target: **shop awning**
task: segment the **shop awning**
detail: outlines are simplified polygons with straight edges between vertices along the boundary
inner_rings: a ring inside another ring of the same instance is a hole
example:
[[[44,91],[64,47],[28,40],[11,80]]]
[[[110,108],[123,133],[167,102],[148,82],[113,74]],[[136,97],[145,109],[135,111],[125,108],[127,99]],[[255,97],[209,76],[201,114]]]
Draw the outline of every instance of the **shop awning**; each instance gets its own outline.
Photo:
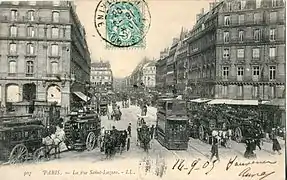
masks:
[[[235,105],[252,105],[257,106],[258,104],[258,100],[242,100],[226,99],[215,99],[210,101],[206,104],[220,104]],[[265,104],[270,101],[262,101],[262,104]]]
[[[89,100],[90,100],[90,98],[81,92],[72,92],[79,97],[81,99],[86,102]]]
[[[279,106],[281,108],[285,108],[286,103],[285,105],[286,102],[285,99],[274,99],[268,102],[264,104],[266,105],[268,105]]]
[[[211,99],[197,98],[199,99],[194,99],[190,100],[190,102],[201,103],[203,103],[211,101]]]

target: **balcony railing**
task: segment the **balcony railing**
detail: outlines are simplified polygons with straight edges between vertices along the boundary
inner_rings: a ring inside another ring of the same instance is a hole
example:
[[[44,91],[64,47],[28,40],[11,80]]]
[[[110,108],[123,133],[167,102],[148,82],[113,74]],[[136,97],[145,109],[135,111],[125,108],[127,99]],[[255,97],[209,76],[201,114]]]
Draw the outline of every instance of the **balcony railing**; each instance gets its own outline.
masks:
[[[52,23],[59,24],[70,24],[70,23],[67,19],[63,19],[59,18],[60,19],[56,21],[51,18],[43,17],[35,17],[34,20],[32,20],[25,16],[17,17],[18,18],[13,18],[13,19],[8,16],[3,15],[1,16],[0,17],[0,22],[13,22],[30,23],[49,23],[54,24]]]
[[[35,75],[32,73],[26,73],[26,77],[33,77]]]

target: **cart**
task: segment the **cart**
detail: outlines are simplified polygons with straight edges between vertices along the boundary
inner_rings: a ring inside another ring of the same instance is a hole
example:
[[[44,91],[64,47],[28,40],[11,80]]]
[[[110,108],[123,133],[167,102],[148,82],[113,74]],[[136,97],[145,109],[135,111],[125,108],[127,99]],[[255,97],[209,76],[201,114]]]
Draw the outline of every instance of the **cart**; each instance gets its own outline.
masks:
[[[76,114],[74,115],[70,115],[70,119],[64,124],[64,129],[66,137],[66,141],[65,142],[69,150],[83,151],[85,149],[89,151],[93,150],[97,145],[97,140],[100,134],[100,128],[101,122],[100,117],[96,114],[90,114],[80,115]]]
[[[117,130],[113,132],[113,130],[105,130],[104,143],[100,143],[104,146],[100,148],[103,150],[101,151],[107,152],[106,145],[107,141],[110,139],[112,140],[113,148],[112,153],[113,151],[113,154],[118,152],[122,153],[125,148],[128,152],[130,148],[130,137],[128,137],[127,132],[126,130]],[[116,134],[113,134],[114,133]]]

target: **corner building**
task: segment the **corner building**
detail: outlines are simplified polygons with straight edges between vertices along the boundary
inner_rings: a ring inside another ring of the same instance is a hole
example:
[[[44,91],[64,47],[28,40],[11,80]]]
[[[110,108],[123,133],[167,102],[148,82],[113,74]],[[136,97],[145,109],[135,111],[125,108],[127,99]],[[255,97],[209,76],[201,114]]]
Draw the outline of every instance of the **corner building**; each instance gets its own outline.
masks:
[[[51,102],[56,102],[61,107],[62,113],[67,113],[77,103],[79,98],[73,92],[85,92],[85,88],[90,79],[90,68],[91,60],[85,36],[85,31],[79,20],[72,2],[62,1],[12,1],[0,2],[0,93],[0,99],[2,107],[6,107],[6,111],[20,111],[20,113],[28,113],[27,105],[32,101],[41,102],[47,105]],[[44,111],[44,109],[36,108],[37,111]]]
[[[216,53],[217,64],[216,69],[216,98],[245,99],[255,99],[270,100],[276,98],[283,98],[285,93],[285,55],[285,33],[285,6],[283,0],[252,0],[248,1],[225,1],[218,17],[217,42]]]
[[[211,7],[209,12],[204,14],[203,12],[197,16],[197,22],[191,33],[189,40],[189,51],[190,55],[189,64],[189,86],[192,88],[193,96],[214,98],[229,99],[271,100],[277,98],[283,98],[285,93],[285,42],[285,19],[285,5],[283,0],[226,0],[217,4],[211,3]]]

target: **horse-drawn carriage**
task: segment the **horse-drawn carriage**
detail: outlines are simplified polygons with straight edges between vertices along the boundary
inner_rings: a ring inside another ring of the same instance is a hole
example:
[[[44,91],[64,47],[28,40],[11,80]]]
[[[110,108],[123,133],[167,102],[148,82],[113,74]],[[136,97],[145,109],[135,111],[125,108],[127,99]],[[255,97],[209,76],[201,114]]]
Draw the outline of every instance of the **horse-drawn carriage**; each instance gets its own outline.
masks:
[[[118,106],[114,106],[112,109],[111,117],[112,121],[114,118],[115,121],[119,121],[121,118],[122,112],[121,112],[119,107]]]
[[[101,102],[100,106],[99,110],[100,108],[100,112],[101,116],[106,116],[109,112],[108,106],[108,102]]]
[[[113,155],[118,152],[121,153],[122,153],[125,148],[128,151],[130,148],[130,139],[127,134],[127,131],[125,130],[105,130],[105,132],[101,149],[101,151],[104,151],[107,156],[107,157],[111,157]]]
[[[258,118],[257,113],[251,110],[229,106],[223,104],[217,105],[202,103],[190,103],[188,109],[189,123],[190,121],[191,136],[199,139],[206,142],[211,143],[212,135],[214,133],[218,135],[222,138],[234,139],[235,141],[240,142],[244,141],[245,138],[250,137],[259,138],[263,137],[263,132],[258,132],[254,130],[261,129],[260,123],[254,123]],[[255,131],[250,131],[251,128]]]
[[[42,125],[40,121],[26,120],[22,122],[14,121],[4,121],[0,128],[0,159],[11,164],[25,162],[26,160],[33,159],[38,156],[36,154],[38,149],[42,147],[42,135],[45,129],[43,125]]]
[[[66,137],[66,141],[65,142],[67,146],[67,148],[73,150],[82,151],[86,149],[89,151],[94,149],[97,145],[97,141],[98,137],[100,134],[101,122],[100,117],[96,114],[92,114],[80,115],[76,114],[74,115],[70,115],[70,119],[64,124],[64,129]]]
[[[151,135],[150,129],[145,124],[144,123],[141,127],[137,128],[137,139],[138,145],[142,148],[147,152],[150,147]]]
[[[59,139],[56,135],[51,133],[53,128],[54,132],[55,133],[57,128],[53,126],[49,128],[45,127],[42,123],[42,121],[38,120],[33,117],[23,118],[19,119],[19,117],[11,117],[10,119],[6,118],[6,120],[1,123],[0,128],[0,159],[11,164],[22,163],[28,160],[32,160],[36,162],[49,158],[51,154],[59,157],[59,147],[63,138]],[[51,137],[52,144],[47,144],[45,140],[48,136],[50,139]],[[51,135],[54,135],[55,139],[52,139]]]

